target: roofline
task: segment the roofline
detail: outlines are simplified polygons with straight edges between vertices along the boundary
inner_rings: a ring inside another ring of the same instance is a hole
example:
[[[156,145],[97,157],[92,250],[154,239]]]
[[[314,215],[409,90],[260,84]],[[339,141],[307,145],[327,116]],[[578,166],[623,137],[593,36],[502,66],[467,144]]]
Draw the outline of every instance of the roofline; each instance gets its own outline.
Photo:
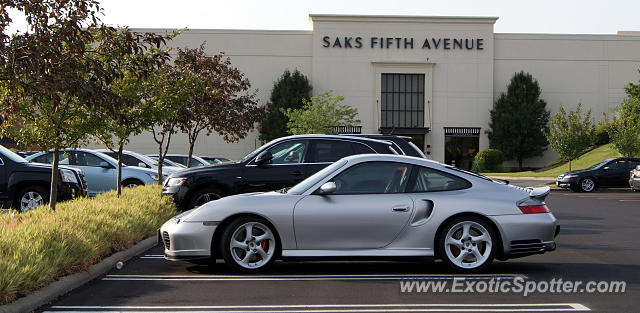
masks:
[[[312,23],[315,22],[365,22],[388,23],[436,23],[477,24],[494,24],[499,17],[487,17],[465,16],[428,16],[406,15],[349,15],[327,14],[309,14],[309,19]]]
[[[352,139],[366,141],[379,143],[388,145],[392,147],[392,144],[385,140],[381,140],[370,138],[363,137],[349,136],[348,134],[340,135],[313,134],[306,134],[302,135],[294,135],[282,137],[273,140],[273,142],[277,142],[288,139],[303,138],[317,138],[340,139]]]

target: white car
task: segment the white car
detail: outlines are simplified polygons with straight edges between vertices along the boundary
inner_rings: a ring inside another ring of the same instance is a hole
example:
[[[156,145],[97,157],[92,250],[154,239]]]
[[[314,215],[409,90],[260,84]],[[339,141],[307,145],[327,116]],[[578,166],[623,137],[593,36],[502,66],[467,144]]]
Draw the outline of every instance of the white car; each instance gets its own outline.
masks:
[[[59,152],[59,164],[80,169],[84,172],[89,196],[91,196],[117,188],[117,160],[99,152],[87,149],[66,149]],[[134,187],[139,185],[156,184],[158,180],[156,171],[149,169],[136,167],[122,166],[122,185],[126,187]],[[31,162],[49,164],[53,163],[53,152],[40,152],[25,158]]]

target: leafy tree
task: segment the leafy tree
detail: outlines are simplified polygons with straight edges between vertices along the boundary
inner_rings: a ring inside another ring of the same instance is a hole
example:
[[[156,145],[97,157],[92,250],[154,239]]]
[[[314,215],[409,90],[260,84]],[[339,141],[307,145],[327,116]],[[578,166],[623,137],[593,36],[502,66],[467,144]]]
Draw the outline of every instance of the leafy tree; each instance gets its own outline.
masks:
[[[617,116],[614,115],[613,120],[608,129],[612,142],[617,151],[621,153],[623,156],[630,157],[640,155],[640,97],[631,97],[628,99],[624,100],[616,110]]]
[[[107,148],[116,153],[118,162],[117,177],[117,196],[121,194],[122,178],[122,155],[124,147],[129,141],[130,136],[138,134],[152,125],[154,121],[152,112],[154,103],[143,102],[144,80],[169,59],[168,51],[161,49],[169,37],[150,33],[142,34],[130,32],[127,28],[105,28],[95,37],[99,43],[96,48],[95,61],[101,63],[105,69],[121,75],[106,86],[111,91],[94,113],[101,122],[101,126],[97,131],[97,137]],[[158,175],[157,180],[162,182],[162,175]]]
[[[292,73],[287,69],[274,84],[266,110],[266,117],[261,126],[260,131],[260,140],[266,141],[270,141],[277,138],[289,135],[287,124],[289,120],[283,112],[289,109],[295,110],[301,108],[304,104],[303,100],[308,100],[310,96],[312,88],[306,76],[300,73],[297,69]]]
[[[2,133],[10,136],[25,145],[36,145],[43,149],[53,149],[53,161],[50,194],[50,210],[55,210],[58,178],[58,153],[63,147],[76,147],[87,138],[97,124],[92,123],[88,112],[103,99],[107,91],[103,88],[104,82],[113,79],[112,73],[106,71],[89,56],[93,53],[89,47],[94,42],[93,31],[102,28],[97,17],[99,10],[98,2],[93,0],[57,1],[3,0],[0,12],[0,108],[3,118]],[[25,17],[28,24],[28,30],[10,35],[7,31],[12,22],[8,10],[21,12]]]
[[[561,160],[568,161],[569,167],[569,171],[571,171],[571,161],[579,157],[590,145],[592,141],[593,128],[593,124],[591,120],[591,109],[583,117],[581,109],[581,103],[579,103],[575,111],[571,111],[567,114],[562,105],[559,110],[551,119],[549,129],[544,133],[552,149],[559,153]]]
[[[303,108],[282,110],[284,115],[289,119],[287,126],[290,133],[295,135],[302,134],[316,133],[325,134],[337,134],[336,126],[356,126],[361,122],[356,118],[358,113],[356,109],[345,105],[340,104],[345,98],[341,96],[333,96],[331,90],[318,95],[314,96],[309,100],[303,99]]]
[[[206,87],[201,78],[191,71],[179,71],[174,66],[166,65],[153,76],[146,85],[145,102],[149,104],[152,109],[151,117],[153,122],[149,129],[153,136],[154,140],[158,145],[158,172],[159,178],[162,174],[162,169],[164,160],[168,152],[172,137],[179,129],[179,125],[186,114],[184,112],[185,106],[190,104],[203,93],[207,92]],[[163,184],[159,179],[158,184]]]
[[[626,94],[631,98],[640,98],[640,82],[636,84],[632,83],[627,84],[624,89],[625,89]],[[637,71],[640,73],[640,70]]]
[[[207,136],[214,131],[222,136],[226,142],[235,142],[245,137],[255,124],[262,120],[265,108],[259,107],[255,98],[256,92],[249,92],[251,85],[249,81],[241,71],[231,65],[230,57],[225,58],[223,53],[218,54],[210,57],[206,55],[203,43],[199,48],[193,49],[187,48],[178,50],[178,54],[175,61],[176,68],[180,71],[189,71],[198,76],[203,82],[205,91],[186,101],[179,113],[177,126],[188,135],[189,147],[187,166],[190,166],[194,145],[200,133],[205,131]]]
[[[504,153],[506,159],[518,161],[519,168],[522,169],[523,160],[527,158],[542,155],[548,143],[543,133],[547,129],[550,113],[546,109],[546,102],[540,98],[541,91],[537,81],[529,73],[519,72],[512,77],[506,93],[502,93],[491,111],[490,128],[487,132],[491,148],[498,149]]]

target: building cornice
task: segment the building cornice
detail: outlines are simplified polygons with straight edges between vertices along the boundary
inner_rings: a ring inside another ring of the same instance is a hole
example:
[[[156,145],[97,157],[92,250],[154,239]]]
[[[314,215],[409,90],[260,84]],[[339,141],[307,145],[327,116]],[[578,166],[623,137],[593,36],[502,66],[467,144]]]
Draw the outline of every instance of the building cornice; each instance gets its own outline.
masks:
[[[397,23],[422,23],[455,24],[494,24],[499,17],[478,17],[456,16],[421,16],[399,15],[344,15],[322,14],[310,14],[309,18],[311,22],[354,22]]]

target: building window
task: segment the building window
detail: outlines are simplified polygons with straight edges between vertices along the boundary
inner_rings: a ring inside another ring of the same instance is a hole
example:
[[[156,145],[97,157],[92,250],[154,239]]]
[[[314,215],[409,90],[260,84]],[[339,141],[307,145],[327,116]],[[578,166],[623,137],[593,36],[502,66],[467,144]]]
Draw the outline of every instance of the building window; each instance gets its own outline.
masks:
[[[381,79],[381,128],[424,128],[424,86],[425,74],[401,74],[383,73]]]

